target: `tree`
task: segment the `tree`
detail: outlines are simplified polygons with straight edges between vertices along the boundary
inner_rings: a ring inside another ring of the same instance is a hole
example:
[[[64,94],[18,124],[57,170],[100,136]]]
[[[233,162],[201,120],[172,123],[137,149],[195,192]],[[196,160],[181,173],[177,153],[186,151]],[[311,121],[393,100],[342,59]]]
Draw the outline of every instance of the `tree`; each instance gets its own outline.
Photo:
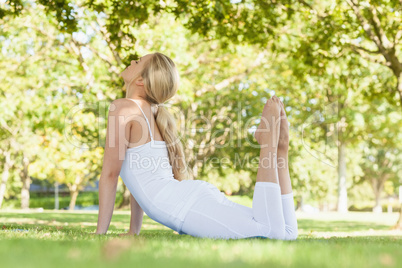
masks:
[[[89,69],[87,63],[91,58],[83,55],[82,51],[75,44],[76,40],[71,35],[60,33],[52,23],[55,22],[36,9],[34,17],[22,16],[9,21],[1,28],[0,37],[5,40],[2,44],[3,53],[1,63],[5,71],[1,73],[0,100],[2,104],[1,119],[2,150],[5,162],[0,190],[0,197],[4,196],[11,166],[18,171],[21,182],[21,203],[23,208],[29,208],[29,193],[31,170],[38,170],[38,166],[42,166],[40,178],[52,180],[48,176],[54,174],[50,169],[49,161],[53,162],[57,154],[53,150],[49,156],[39,154],[43,149],[47,150],[46,145],[51,144],[54,150],[62,155],[60,161],[70,159],[72,167],[76,167],[75,163],[82,160],[72,158],[59,147],[76,137],[83,144],[75,144],[77,148],[81,146],[93,147],[99,143],[99,133],[97,124],[87,124],[91,121],[96,122],[95,118],[98,114],[102,103],[94,105],[87,105],[75,119],[74,125],[67,125],[66,116],[80,100],[91,103],[98,98],[103,99],[108,90],[107,85],[116,82],[109,77],[103,81],[98,81],[108,70],[106,66],[94,63],[95,68]],[[71,185],[71,190],[74,196],[78,189],[94,174],[85,174],[75,178]],[[88,155],[91,164],[90,169],[99,165],[95,160],[100,158],[97,151],[92,155]],[[70,140],[64,141],[58,138],[59,143],[49,142],[52,137],[62,137]],[[100,41],[93,38],[91,44],[95,49]],[[26,6],[24,12],[35,12],[31,6]],[[95,94],[82,94],[88,90]],[[33,163],[36,165],[36,169],[29,166]],[[70,132],[66,133],[67,127],[71,127]],[[97,59],[102,62],[103,55]]]
[[[364,153],[360,164],[364,173],[360,180],[365,180],[369,182],[373,189],[375,200],[375,206],[373,211],[377,212],[381,212],[380,198],[386,181],[393,179],[398,182],[399,173],[402,168],[402,157],[400,145],[402,136],[400,132],[400,127],[402,123],[402,117],[399,112],[393,111],[393,107],[379,99],[374,99],[371,103],[379,113],[375,114],[367,112],[363,113],[365,134],[362,145]]]
[[[366,158],[362,165],[364,173],[364,178],[369,181],[373,189],[375,197],[375,205],[373,209],[374,212],[382,212],[382,210],[380,202],[380,198],[383,191],[384,183],[388,180],[397,175],[397,171],[401,168],[401,159],[398,159],[398,155],[400,154],[400,150],[393,148],[389,148],[386,151],[383,147],[377,148],[373,147],[366,148]]]

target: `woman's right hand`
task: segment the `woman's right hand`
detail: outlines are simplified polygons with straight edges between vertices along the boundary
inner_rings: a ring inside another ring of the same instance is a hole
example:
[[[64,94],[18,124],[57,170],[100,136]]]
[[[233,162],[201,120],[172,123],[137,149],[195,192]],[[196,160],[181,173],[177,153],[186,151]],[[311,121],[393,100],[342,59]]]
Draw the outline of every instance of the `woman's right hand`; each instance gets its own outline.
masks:
[[[119,234],[119,236],[135,236],[136,234],[132,232],[129,232],[125,233]]]

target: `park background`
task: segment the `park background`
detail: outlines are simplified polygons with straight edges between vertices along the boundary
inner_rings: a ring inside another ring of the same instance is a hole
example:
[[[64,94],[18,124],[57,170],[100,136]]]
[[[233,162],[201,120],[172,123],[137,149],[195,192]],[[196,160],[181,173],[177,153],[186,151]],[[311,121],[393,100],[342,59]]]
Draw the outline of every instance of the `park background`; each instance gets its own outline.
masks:
[[[266,100],[276,94],[284,102],[290,125],[290,171],[302,237],[322,230],[321,237],[341,235],[335,231],[345,231],[344,236],[359,231],[383,235],[390,228],[401,229],[402,155],[402,51],[402,2],[397,0],[381,1],[310,1],[296,0],[274,1],[241,0],[223,1],[166,1],[66,0],[48,1],[0,0],[0,180],[0,218],[4,230],[43,224],[47,226],[78,222],[76,214],[55,214],[41,218],[40,213],[96,207],[98,200],[96,189],[102,167],[108,109],[114,99],[126,97],[120,73],[131,61],[146,54],[158,51],[172,58],[179,70],[181,84],[177,95],[167,102],[176,118],[194,179],[205,180],[215,185],[231,199],[250,206],[257,171],[259,150],[253,135]],[[114,213],[126,212],[126,219],[111,224],[111,231],[121,231],[128,228],[129,193],[120,178]],[[95,229],[97,214],[91,214],[84,224],[77,223],[78,227]],[[399,261],[390,254],[376,259],[382,264],[396,265]],[[141,232],[153,229],[168,230],[149,219]],[[346,224],[339,230],[333,222]],[[39,214],[35,216],[31,209],[39,209]],[[382,231],[376,233],[376,225]]]

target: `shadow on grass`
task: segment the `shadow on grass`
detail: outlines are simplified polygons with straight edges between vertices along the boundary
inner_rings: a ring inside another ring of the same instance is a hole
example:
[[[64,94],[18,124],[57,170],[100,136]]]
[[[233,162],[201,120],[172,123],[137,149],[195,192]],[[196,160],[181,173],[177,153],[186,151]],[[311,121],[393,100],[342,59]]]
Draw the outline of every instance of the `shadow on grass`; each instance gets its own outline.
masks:
[[[25,219],[31,219],[47,221],[55,221],[71,223],[90,222],[97,222],[98,214],[90,214],[60,213],[54,212],[56,213],[21,213],[7,212],[3,212],[1,216],[6,218]],[[128,217],[123,215],[113,215],[113,219],[119,218],[123,218]]]
[[[347,232],[362,231],[366,231],[371,229],[376,230],[389,230],[391,226],[376,223],[372,222],[368,222],[346,221],[325,221],[315,220],[303,219],[298,221],[298,225],[299,229],[303,230],[323,232]]]
[[[20,228],[23,226],[30,229],[36,227],[58,228],[59,230],[65,228],[76,228],[82,230],[87,230],[94,231],[98,218],[97,214],[56,213],[25,213],[3,212],[1,218],[6,219],[2,225],[8,229],[11,225],[15,228]],[[389,230],[391,226],[373,222],[366,222],[339,220],[325,221],[309,219],[298,219],[299,231],[336,232],[349,232],[375,230]],[[154,232],[166,232],[166,234],[172,233],[173,231],[149,218],[148,216],[144,216],[142,232],[150,233],[151,237]],[[130,215],[113,215],[109,230],[112,231],[119,231],[124,232],[124,229],[128,229],[130,220]],[[71,226],[61,225],[58,223],[66,223],[71,224]],[[89,223],[93,226],[88,226],[83,223]],[[22,222],[18,222],[20,218]],[[32,223],[28,221],[32,219]],[[36,221],[44,221],[39,223]]]

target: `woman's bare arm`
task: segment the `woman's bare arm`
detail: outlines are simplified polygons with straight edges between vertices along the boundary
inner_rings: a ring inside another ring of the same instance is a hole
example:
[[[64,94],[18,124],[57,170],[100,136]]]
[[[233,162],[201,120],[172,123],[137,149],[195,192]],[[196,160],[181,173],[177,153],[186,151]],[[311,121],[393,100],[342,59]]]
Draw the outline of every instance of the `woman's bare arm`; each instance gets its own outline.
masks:
[[[130,133],[130,126],[127,122],[126,117],[130,111],[130,107],[126,100],[118,99],[113,101],[109,110],[106,139],[105,150],[104,154],[102,170],[99,183],[99,205],[98,220],[96,234],[105,234],[108,230],[113,213],[115,203],[117,184],[119,175],[126,151]]]
[[[144,212],[137,202],[133,196],[132,194],[130,198],[131,215],[130,224],[130,228],[129,233],[134,235],[135,234],[139,235],[142,225],[143,220]]]

